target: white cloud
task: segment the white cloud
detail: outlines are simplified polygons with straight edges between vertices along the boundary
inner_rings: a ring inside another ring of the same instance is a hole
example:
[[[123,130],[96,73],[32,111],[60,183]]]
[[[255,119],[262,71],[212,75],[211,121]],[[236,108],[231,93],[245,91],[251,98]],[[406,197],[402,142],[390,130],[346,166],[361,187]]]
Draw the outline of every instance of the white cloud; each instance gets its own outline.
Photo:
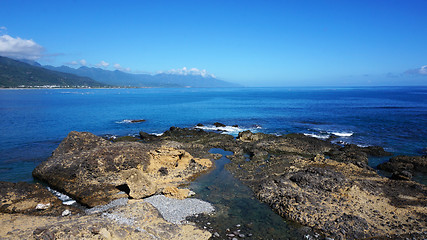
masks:
[[[215,78],[215,75],[211,74],[208,73],[205,69],[201,70],[194,68],[189,69],[186,67],[181,68],[183,69],[172,69],[163,73],[171,74],[184,75],[198,75],[204,77],[211,77]]]
[[[0,26],[0,30],[6,30],[8,29],[4,26]]]
[[[129,67],[127,68],[122,67],[120,64],[117,63],[112,66],[117,70],[126,72],[130,72],[131,70]]]
[[[419,74],[426,75],[427,75],[427,65],[422,66],[419,70]]]
[[[44,48],[35,42],[31,38],[30,40],[22,39],[18,37],[14,38],[8,35],[2,35],[0,38],[0,55],[13,58],[20,59],[36,60],[40,58],[44,49]],[[3,31],[7,28],[1,27]]]
[[[414,69],[410,69],[404,72],[404,74],[407,74],[416,76],[423,75],[427,75],[427,65],[425,65],[419,68]]]
[[[82,59],[78,61],[72,61],[67,63],[68,65],[77,66],[77,65],[86,66],[87,63],[85,59]]]
[[[96,64],[97,67],[103,67],[104,68],[109,66],[110,64],[102,60],[100,63]]]

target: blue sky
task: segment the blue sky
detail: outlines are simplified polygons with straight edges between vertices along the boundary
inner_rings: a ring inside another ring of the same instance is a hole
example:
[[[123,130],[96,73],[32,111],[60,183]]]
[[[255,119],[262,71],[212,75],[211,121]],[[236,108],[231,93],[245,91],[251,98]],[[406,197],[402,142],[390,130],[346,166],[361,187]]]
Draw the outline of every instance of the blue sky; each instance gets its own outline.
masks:
[[[118,69],[135,73],[154,73],[173,69],[190,68],[204,69],[221,79],[251,86],[305,86],[410,85],[427,85],[427,60],[427,0],[413,0],[301,1],[201,1],[40,1],[2,0],[0,10],[0,55],[11,55],[10,47],[19,48],[16,44],[21,43],[20,50],[13,55],[36,59],[40,63],[58,66],[66,64],[77,67],[81,65],[102,67],[111,70]]]

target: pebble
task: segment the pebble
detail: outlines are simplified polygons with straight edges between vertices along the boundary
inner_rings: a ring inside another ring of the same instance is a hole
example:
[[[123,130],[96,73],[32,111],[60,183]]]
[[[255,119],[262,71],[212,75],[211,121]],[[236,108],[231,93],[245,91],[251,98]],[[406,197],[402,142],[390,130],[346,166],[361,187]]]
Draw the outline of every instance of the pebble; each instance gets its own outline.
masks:
[[[156,195],[145,199],[145,201],[149,203],[155,207],[160,213],[165,220],[172,223],[179,224],[187,217],[202,213],[209,213],[215,210],[213,206],[209,203],[198,199],[193,198],[189,198],[181,200],[168,198],[162,195]]]
[[[217,232],[215,232],[214,235],[216,237],[220,237],[220,234]]]
[[[36,209],[39,210],[45,210],[49,208],[51,204],[50,203],[44,204],[40,203],[36,205]]]
[[[71,215],[71,211],[67,209],[63,211],[61,215],[64,217],[64,216],[68,216]]]
[[[127,198],[122,198],[114,200],[113,201],[105,205],[98,206],[88,209],[85,210],[85,213],[88,214],[93,214],[101,212],[104,212],[114,207],[120,206],[124,206],[127,204],[128,200]]]
[[[239,228],[239,227],[242,225],[238,224],[235,226]]]
[[[240,238],[244,238],[246,236],[244,234],[240,234],[238,235]]]

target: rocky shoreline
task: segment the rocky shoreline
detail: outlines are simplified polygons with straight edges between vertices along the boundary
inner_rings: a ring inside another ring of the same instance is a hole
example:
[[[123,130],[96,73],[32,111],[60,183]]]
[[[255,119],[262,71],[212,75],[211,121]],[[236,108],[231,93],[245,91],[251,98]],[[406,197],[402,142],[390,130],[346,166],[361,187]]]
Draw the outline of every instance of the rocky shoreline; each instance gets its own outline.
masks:
[[[234,176],[250,187],[259,200],[268,204],[277,213],[283,217],[309,227],[327,237],[335,239],[423,239],[427,238],[427,186],[411,181],[412,171],[425,171],[425,157],[393,157],[383,170],[393,171],[392,179],[379,176],[375,170],[368,166],[368,156],[391,156],[380,147],[361,147],[354,145],[342,146],[300,134],[278,136],[260,133],[241,132],[237,138],[230,135],[196,129],[187,129],[172,127],[160,137],[141,132],[139,136],[117,138],[112,141],[89,133],[71,132],[62,142],[49,159],[38,166],[33,172],[34,177],[43,181],[53,188],[70,196],[84,206],[95,207],[123,199],[130,199],[128,204],[107,209],[96,214],[86,214],[79,208],[63,205],[55,196],[38,184],[2,183],[0,193],[3,199],[0,205],[0,220],[4,223],[0,229],[0,238],[11,239],[25,238],[48,239],[102,239],[126,237],[130,239],[198,239],[217,238],[211,232],[198,228],[191,224],[178,224],[165,221],[160,214],[145,198],[160,194],[177,199],[184,199],[192,194],[184,185],[213,168],[213,162],[221,156],[209,153],[211,148],[220,148],[234,153],[229,158],[232,162],[225,166]],[[24,225],[31,221],[33,225]]]

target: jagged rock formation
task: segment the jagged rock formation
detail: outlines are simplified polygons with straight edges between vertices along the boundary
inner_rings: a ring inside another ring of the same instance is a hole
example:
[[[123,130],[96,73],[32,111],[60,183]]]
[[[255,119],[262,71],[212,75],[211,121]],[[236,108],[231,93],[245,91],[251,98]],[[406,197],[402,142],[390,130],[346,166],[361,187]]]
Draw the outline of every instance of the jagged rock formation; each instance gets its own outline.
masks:
[[[410,180],[414,174],[427,174],[427,156],[397,156],[393,157],[387,162],[381,164],[376,168],[387,171],[393,174],[392,177],[393,179],[402,180]]]
[[[146,144],[138,142],[111,142],[90,133],[70,132],[48,160],[39,165],[33,172],[33,176],[46,182],[54,188],[76,199],[81,203],[91,207],[108,203],[113,200],[125,197],[140,199],[160,192],[164,189],[170,187],[177,187],[188,179],[212,167],[212,162],[207,159],[194,158],[186,151],[156,144]]]
[[[71,132],[49,159],[35,169],[34,174],[56,188],[69,194],[81,202],[90,206],[102,204],[121,197],[141,198],[160,191],[167,195],[183,195],[176,187],[184,180],[196,176],[210,167],[210,161],[205,158],[214,159],[218,157],[207,152],[212,148],[221,148],[234,153],[230,158],[232,162],[225,167],[251,188],[259,200],[266,202],[280,215],[315,229],[327,236],[337,239],[384,238],[402,239],[407,237],[421,240],[426,237],[427,225],[425,221],[427,217],[427,187],[412,181],[394,180],[380,176],[367,165],[368,156],[386,156],[390,154],[379,147],[359,147],[355,145],[341,146],[300,134],[290,134],[283,137],[260,133],[242,132],[236,139],[231,136],[197,129],[184,129],[173,127],[158,138],[141,132],[139,138],[124,138],[114,143],[87,133]]]

